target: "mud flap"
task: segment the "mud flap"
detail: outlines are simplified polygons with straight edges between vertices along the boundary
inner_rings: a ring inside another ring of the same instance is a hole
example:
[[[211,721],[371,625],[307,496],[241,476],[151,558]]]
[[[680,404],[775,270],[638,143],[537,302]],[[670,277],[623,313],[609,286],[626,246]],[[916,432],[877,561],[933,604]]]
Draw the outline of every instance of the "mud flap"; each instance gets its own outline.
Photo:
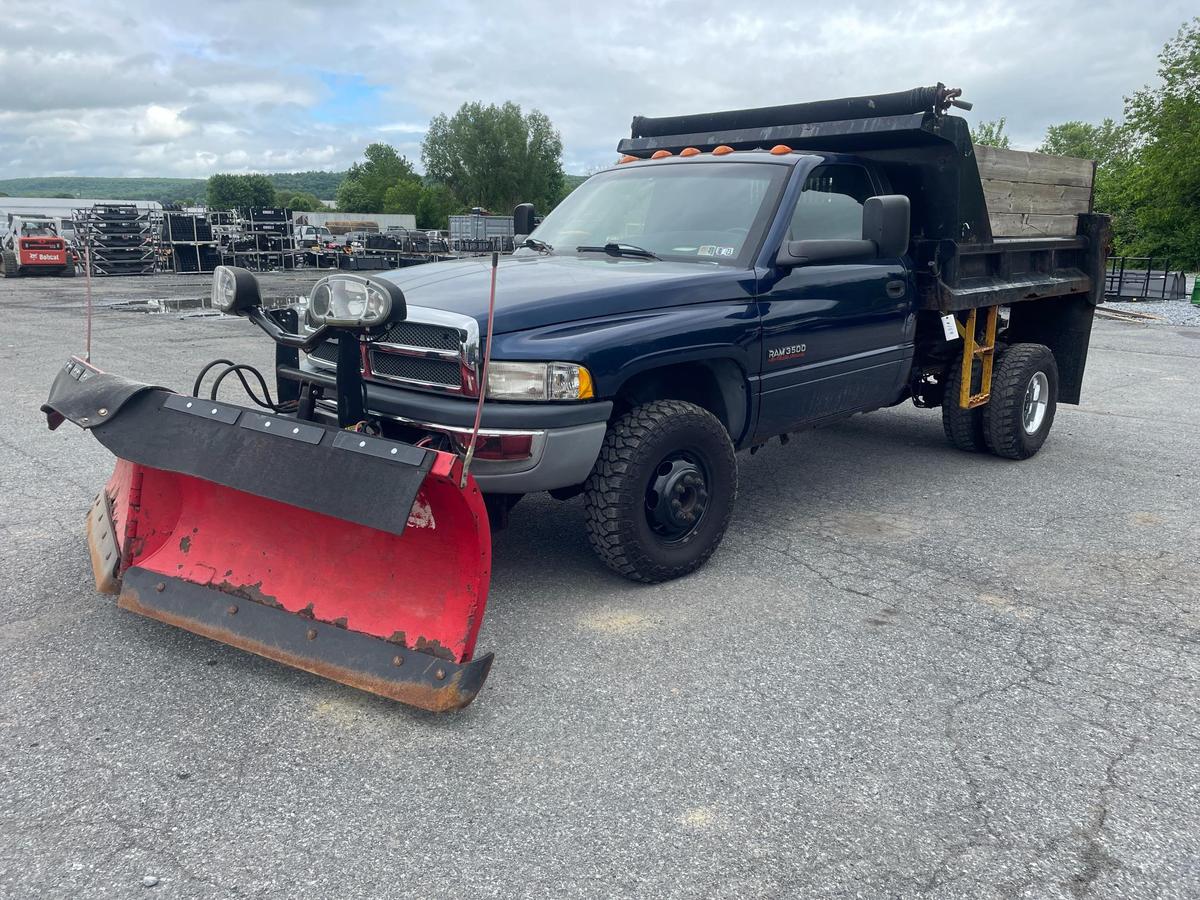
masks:
[[[118,593],[121,607],[310,672],[425,709],[446,711],[470,704],[489,672],[492,656],[473,658],[490,578],[490,534],[483,500],[473,480],[459,490],[460,462],[456,456],[314,423],[179,394],[111,376],[74,359],[59,375],[44,408],[52,429],[66,419],[87,429],[119,458],[113,475],[88,514],[88,541],[98,590]]]

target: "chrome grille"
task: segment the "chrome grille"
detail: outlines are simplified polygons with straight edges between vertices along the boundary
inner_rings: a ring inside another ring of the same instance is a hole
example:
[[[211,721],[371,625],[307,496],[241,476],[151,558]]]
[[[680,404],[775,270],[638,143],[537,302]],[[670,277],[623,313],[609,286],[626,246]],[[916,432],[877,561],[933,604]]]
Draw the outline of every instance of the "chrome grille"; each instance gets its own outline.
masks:
[[[459,329],[438,325],[406,321],[392,326],[379,338],[379,342],[458,352],[465,336]]]
[[[471,317],[439,310],[410,306],[407,319],[388,328],[386,332],[369,343],[370,378],[407,384],[417,389],[470,396],[478,395],[479,331],[477,321]],[[310,364],[328,370],[336,369],[337,361],[337,340],[326,340],[307,355]]]
[[[460,366],[456,360],[431,359],[372,350],[370,357],[372,375],[460,389],[462,380]]]

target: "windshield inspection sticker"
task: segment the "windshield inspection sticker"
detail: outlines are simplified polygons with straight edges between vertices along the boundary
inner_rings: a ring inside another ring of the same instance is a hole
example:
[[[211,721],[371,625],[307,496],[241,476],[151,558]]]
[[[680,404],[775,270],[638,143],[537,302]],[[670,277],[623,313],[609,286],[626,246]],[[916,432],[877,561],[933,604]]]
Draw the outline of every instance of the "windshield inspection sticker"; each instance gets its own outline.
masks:
[[[710,257],[715,256],[722,256],[726,257],[735,255],[735,248],[722,246],[710,245],[702,245],[697,250],[697,255]]]
[[[948,342],[959,338],[955,316],[947,314],[941,317],[941,321],[943,325],[945,338]]]

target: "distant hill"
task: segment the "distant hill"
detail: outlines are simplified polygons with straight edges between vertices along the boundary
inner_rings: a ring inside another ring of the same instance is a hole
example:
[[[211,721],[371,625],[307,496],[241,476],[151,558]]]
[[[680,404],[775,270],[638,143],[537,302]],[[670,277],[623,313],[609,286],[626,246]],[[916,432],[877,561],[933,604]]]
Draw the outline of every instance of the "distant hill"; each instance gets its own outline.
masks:
[[[0,193],[15,196],[49,197],[62,196],[101,199],[155,200],[160,202],[203,201],[207,179],[94,177],[78,176],[55,176],[0,180]],[[319,198],[332,200],[338,186],[345,176],[344,172],[307,171],[307,172],[275,173],[267,175],[277,188],[313,193]]]

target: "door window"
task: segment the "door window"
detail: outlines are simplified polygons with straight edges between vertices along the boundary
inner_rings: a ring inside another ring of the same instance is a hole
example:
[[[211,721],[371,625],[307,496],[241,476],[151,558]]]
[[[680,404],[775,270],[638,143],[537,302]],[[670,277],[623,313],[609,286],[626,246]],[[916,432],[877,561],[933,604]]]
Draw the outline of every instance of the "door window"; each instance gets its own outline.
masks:
[[[866,199],[876,194],[867,171],[859,165],[820,165],[808,175],[794,211],[788,236],[789,240],[829,239],[858,240],[862,239],[863,205]]]

